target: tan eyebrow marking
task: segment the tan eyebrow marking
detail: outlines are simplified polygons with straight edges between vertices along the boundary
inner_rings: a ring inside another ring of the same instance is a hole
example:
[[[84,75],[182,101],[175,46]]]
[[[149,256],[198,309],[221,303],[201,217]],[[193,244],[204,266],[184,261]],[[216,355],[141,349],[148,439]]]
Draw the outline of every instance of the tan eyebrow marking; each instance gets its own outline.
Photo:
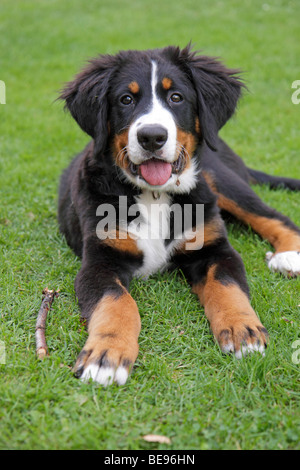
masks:
[[[171,88],[172,84],[172,80],[170,78],[166,77],[164,77],[162,81],[162,85],[165,90],[169,90]]]
[[[139,85],[136,81],[132,81],[128,86],[129,90],[133,93],[138,93],[140,89]]]

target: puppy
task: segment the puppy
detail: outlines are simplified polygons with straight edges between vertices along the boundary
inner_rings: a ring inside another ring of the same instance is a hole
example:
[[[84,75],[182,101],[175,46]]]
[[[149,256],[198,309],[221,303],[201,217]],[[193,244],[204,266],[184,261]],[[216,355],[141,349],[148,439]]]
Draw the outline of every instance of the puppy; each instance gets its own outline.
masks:
[[[92,139],[85,149],[74,159],[62,176],[60,185],[58,218],[61,231],[76,254],[82,258],[82,266],[76,278],[75,288],[83,318],[87,320],[88,338],[75,366],[75,376],[105,385],[112,383],[124,384],[138,354],[138,339],[141,323],[136,302],[127,290],[133,276],[147,276],[160,270],[181,268],[203,306],[214,336],[224,353],[233,353],[239,358],[253,351],[264,353],[269,335],[249,303],[249,290],[241,257],[229,244],[221,212],[228,212],[252,228],[274,246],[275,253],[267,253],[268,265],[272,270],[295,276],[300,274],[300,231],[288,218],[265,205],[252,190],[249,183],[260,183],[300,190],[300,180],[273,177],[246,167],[242,160],[218,137],[218,131],[234,113],[243,86],[238,71],[228,69],[217,60],[192,52],[189,46],[183,49],[171,46],[162,49],[143,51],[123,51],[114,56],[102,55],[92,60],[64,89],[60,97],[78,124]]]

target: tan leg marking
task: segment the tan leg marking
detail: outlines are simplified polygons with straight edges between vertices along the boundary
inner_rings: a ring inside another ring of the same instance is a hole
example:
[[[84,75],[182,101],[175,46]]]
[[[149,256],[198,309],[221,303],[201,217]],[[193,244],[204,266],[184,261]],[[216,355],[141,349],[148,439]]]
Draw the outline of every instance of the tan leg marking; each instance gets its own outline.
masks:
[[[218,196],[218,206],[222,209],[234,215],[238,219],[251,226],[255,232],[257,232],[263,239],[267,239],[274,247],[277,253],[289,251],[300,251],[300,236],[297,232],[286,226],[281,220],[260,216],[249,212],[239,207],[237,203],[218,192],[212,176],[207,172],[203,172],[203,176],[210,187]]]
[[[88,325],[88,331],[89,335],[85,345],[79,356],[74,369],[77,376],[79,376],[84,380],[91,378],[95,381],[105,385],[115,382],[122,384],[126,382],[130,369],[137,357],[138,353],[138,338],[141,326],[140,317],[136,303],[129,293],[124,289],[124,293],[118,298],[107,295],[98,303],[93,312]]]
[[[193,286],[193,292],[197,294],[202,305],[204,305],[206,315],[210,323],[211,329],[223,352],[235,352],[236,356],[240,358],[244,354],[256,350],[263,352],[267,341],[267,331],[263,326],[250,304],[249,300],[246,294],[241,290],[239,286],[234,284],[226,285],[221,284],[215,277],[216,264],[209,269],[205,281],[197,284]]]
[[[187,249],[185,244],[192,244],[192,250],[196,250],[200,249],[204,246],[207,246],[217,241],[220,237],[226,233],[224,223],[221,217],[216,217],[208,222],[204,224],[204,232],[202,237],[197,235],[189,240],[183,240],[177,248],[175,252],[179,252],[184,253]],[[199,231],[202,230],[202,227],[199,227]],[[196,229],[193,227],[193,231]],[[191,249],[189,246],[189,250]]]
[[[111,247],[118,251],[126,252],[134,255],[139,256],[143,254],[143,253],[138,247],[135,239],[127,232],[123,230],[117,229],[111,233],[106,232],[105,234],[107,238],[103,237],[102,242],[106,245]]]
[[[253,229],[256,232],[263,238],[268,240],[275,248],[276,252],[295,251],[300,251],[300,235],[299,235],[279,220],[265,217],[250,213],[242,209],[233,201],[228,199],[221,195],[220,194],[218,201],[219,207],[231,213],[246,224],[250,225]]]

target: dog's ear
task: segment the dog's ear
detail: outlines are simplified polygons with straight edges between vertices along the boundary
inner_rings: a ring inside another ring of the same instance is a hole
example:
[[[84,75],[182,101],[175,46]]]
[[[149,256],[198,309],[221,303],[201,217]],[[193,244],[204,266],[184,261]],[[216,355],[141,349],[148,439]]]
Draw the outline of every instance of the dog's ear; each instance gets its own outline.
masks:
[[[94,139],[95,143],[94,150],[95,154],[99,154],[105,150],[107,144],[108,134],[108,103],[107,98],[110,79],[116,68],[116,57],[108,55],[103,55],[91,60],[88,65],[76,76],[74,80],[66,84],[59,98],[65,100],[65,106],[82,129]]]
[[[239,76],[240,71],[226,68],[218,59],[199,55],[195,52],[191,52],[189,44],[186,48],[180,51],[179,59],[186,72],[189,76],[197,93],[198,107],[198,115],[200,123],[200,130],[203,138],[207,144],[212,150],[216,150],[217,146],[217,136],[219,130],[233,114],[240,96],[242,87],[246,88]]]

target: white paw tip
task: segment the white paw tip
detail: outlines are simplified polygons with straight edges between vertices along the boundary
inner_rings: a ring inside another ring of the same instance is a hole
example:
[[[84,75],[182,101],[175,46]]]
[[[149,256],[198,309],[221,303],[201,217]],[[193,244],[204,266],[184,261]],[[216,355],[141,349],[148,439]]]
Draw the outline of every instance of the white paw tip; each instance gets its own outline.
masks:
[[[98,382],[100,384],[105,386],[110,385],[112,384],[114,377],[114,369],[110,367],[100,367],[98,373],[96,377],[96,382]]]
[[[83,382],[87,382],[91,379],[96,382],[104,386],[108,386],[115,382],[119,385],[123,385],[126,383],[128,376],[128,372],[123,366],[119,366],[116,370],[112,367],[100,367],[95,364],[90,364],[84,371],[80,378]]]
[[[235,351],[235,355],[237,359],[241,359],[249,354],[253,353],[254,352],[258,352],[263,356],[265,356],[265,346],[259,343],[257,344],[255,344],[243,345],[240,350]]]
[[[226,354],[230,354],[230,353],[234,352],[234,346],[232,342],[229,342],[222,347],[222,352]]]
[[[270,252],[266,253],[266,259],[268,266],[271,271],[278,272],[288,276],[295,276],[300,275],[300,251],[288,251],[286,252],[276,253],[274,254]]]
[[[86,369],[85,368],[80,378],[83,382],[87,382],[91,379],[96,382],[96,378],[99,370],[99,367],[94,364],[90,364]]]
[[[114,380],[120,385],[124,385],[126,383],[128,376],[128,372],[123,366],[119,366],[117,370],[116,371]]]

